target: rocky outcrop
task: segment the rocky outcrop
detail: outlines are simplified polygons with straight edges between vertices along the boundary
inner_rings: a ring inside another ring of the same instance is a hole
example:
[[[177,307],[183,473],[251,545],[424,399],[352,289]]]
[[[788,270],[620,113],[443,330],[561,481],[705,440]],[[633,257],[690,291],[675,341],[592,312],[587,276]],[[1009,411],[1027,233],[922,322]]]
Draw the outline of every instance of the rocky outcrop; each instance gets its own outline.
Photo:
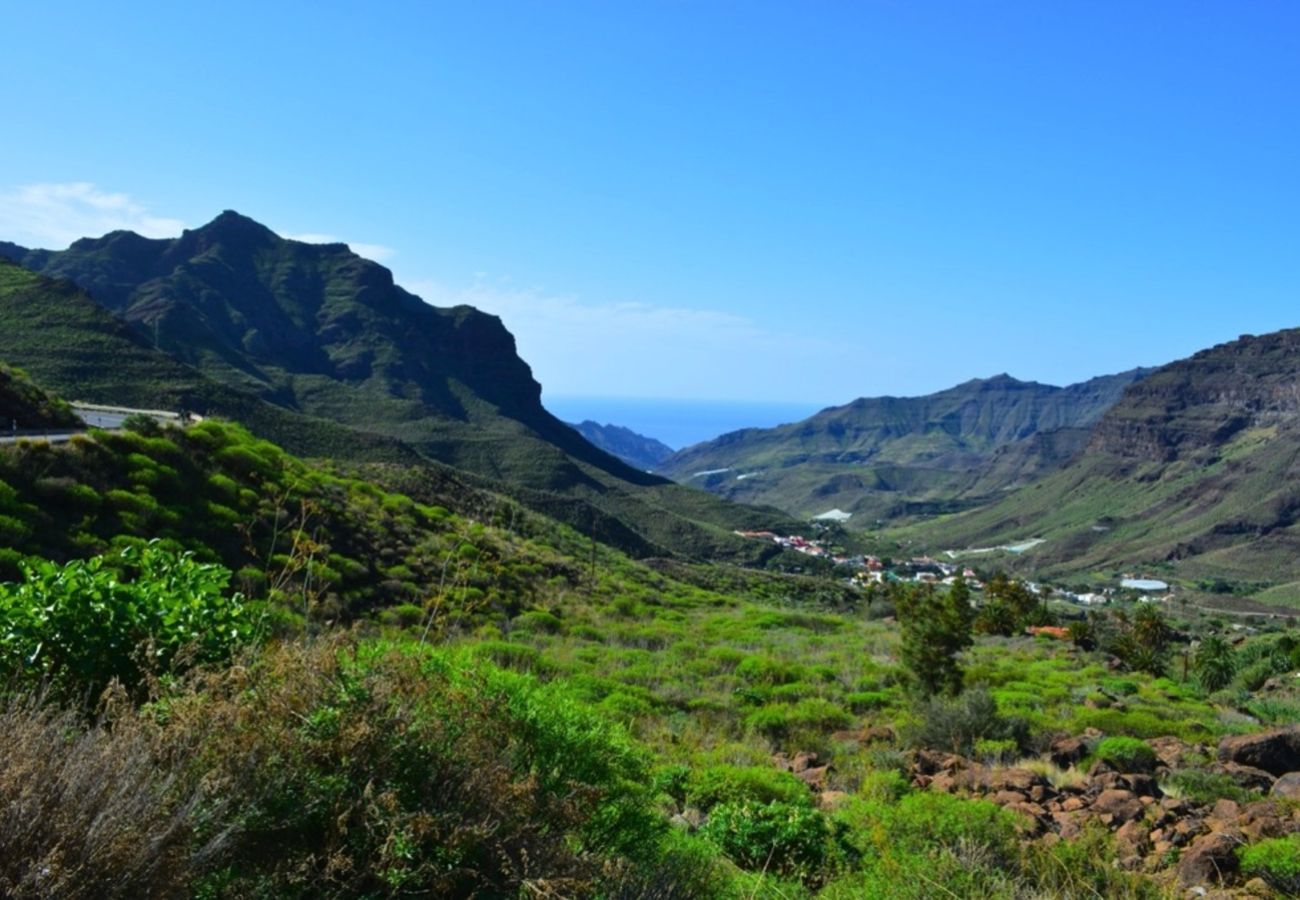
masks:
[[[1262,770],[1276,777],[1300,770],[1300,724],[1257,734],[1226,737],[1219,742],[1218,755],[1219,761]]]

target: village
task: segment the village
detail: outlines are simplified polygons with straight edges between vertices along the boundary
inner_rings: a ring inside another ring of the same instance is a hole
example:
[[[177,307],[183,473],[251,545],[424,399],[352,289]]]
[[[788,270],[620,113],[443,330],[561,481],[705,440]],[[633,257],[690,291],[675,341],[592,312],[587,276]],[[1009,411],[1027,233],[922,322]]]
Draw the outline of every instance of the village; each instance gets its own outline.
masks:
[[[902,560],[865,555],[848,555],[834,552],[825,539],[798,535],[780,535],[771,531],[735,531],[737,535],[749,539],[770,541],[781,547],[852,570],[847,579],[851,584],[861,587],[889,583],[908,583],[953,585],[960,576],[970,590],[982,592],[984,585],[979,572],[969,566],[923,556]],[[1118,587],[1079,592],[1026,581],[1026,586],[1033,592],[1058,601],[1085,608],[1105,606],[1120,599],[1128,599],[1143,603],[1171,603],[1175,598],[1172,587],[1166,581],[1125,573],[1119,580]]]

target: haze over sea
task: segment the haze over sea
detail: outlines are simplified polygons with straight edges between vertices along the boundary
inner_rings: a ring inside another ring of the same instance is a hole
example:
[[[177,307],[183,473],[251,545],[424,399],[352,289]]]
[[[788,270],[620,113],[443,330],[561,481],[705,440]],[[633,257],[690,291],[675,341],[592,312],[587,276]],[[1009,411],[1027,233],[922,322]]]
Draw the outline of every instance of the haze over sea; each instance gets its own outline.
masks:
[[[565,422],[576,423],[589,419],[604,425],[616,425],[628,428],[644,436],[654,438],[677,450],[731,431],[752,427],[770,427],[800,420],[832,404],[781,402],[758,402],[648,398],[626,398],[570,395],[552,396],[544,394],[543,403],[548,410]]]

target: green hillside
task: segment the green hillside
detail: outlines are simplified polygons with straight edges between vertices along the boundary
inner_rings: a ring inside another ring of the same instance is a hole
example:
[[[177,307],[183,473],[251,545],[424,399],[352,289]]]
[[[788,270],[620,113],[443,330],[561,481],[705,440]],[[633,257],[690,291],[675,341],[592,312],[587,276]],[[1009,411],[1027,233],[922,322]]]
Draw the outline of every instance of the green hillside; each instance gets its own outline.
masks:
[[[1300,380],[1300,331],[1292,330],[1223,344],[1164,367],[1135,384],[1095,428],[1085,453],[1065,468],[984,508],[919,525],[898,534],[934,549],[985,547],[1039,537],[1046,542],[1025,553],[1020,565],[1051,573],[1136,566],[1188,579],[1219,578],[1280,585],[1300,579],[1300,487],[1300,423],[1296,387]]]
[[[66,428],[80,426],[80,420],[65,401],[52,396],[29,380],[25,372],[0,363],[0,436],[4,436],[4,429]]]
[[[912,398],[863,398],[844,406],[826,409],[803,421],[768,429],[745,429],[687,448],[665,461],[659,469],[685,483],[701,486],[736,501],[770,504],[805,517],[837,508],[855,515],[852,524],[870,525],[878,519],[951,511],[977,505],[1060,465],[1082,448],[1087,431],[1120,396],[1126,386],[1143,376],[1140,369],[1063,388],[1021,381],[1002,375],[986,380],[974,380],[936,394]]]
[[[734,537],[736,528],[791,527],[779,512],[735,506],[640,471],[598,450],[540,406],[540,390],[499,320],[466,307],[439,311],[393,285],[389,271],[356,256],[341,245],[310,245],[281,239],[251,220],[229,213],[175,241],[151,241],[126,232],[78,242],[62,253],[0,248],[24,263],[78,281],[93,294],[0,261],[0,354],[73,399],[220,414],[244,423],[254,432],[303,455],[451,466],[488,490],[511,492],[533,507],[640,555],[718,556],[756,563],[772,551]]]

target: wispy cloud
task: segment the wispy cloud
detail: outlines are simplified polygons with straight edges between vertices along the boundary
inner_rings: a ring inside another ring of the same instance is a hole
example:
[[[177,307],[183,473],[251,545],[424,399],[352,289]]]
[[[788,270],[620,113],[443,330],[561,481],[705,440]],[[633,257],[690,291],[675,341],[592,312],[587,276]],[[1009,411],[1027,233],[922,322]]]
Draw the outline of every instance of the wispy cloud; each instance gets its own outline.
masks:
[[[89,182],[31,184],[0,194],[0,238],[20,244],[59,249],[82,237],[99,236],[114,230],[129,230],[154,238],[176,236],[184,229],[184,223],[177,219],[155,215],[128,194],[105,191]]]
[[[744,316],[716,310],[629,302],[601,303],[510,286],[508,280],[481,279],[468,288],[454,289],[433,281],[415,281],[404,284],[434,305],[468,304],[499,316],[515,336],[521,356],[531,365],[537,378],[549,393],[624,396],[739,398],[759,396],[782,400],[802,399],[790,376],[840,357],[843,348],[828,340],[774,330]]]
[[[315,244],[346,243],[356,254],[376,262],[384,262],[396,256],[398,251],[392,248],[378,244],[353,242],[330,234],[320,233],[284,233],[283,237],[293,240]]]

